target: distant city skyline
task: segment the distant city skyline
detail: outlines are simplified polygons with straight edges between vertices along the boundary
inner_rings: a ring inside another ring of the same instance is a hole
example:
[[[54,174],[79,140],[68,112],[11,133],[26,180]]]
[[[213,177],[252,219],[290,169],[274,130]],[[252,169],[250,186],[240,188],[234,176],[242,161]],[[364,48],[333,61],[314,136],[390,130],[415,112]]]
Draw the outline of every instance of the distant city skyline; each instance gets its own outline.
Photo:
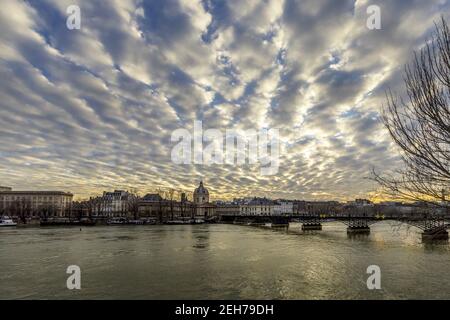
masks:
[[[199,185],[197,184],[191,189],[185,189],[170,187],[156,187],[143,190],[138,190],[134,188],[127,189],[115,188],[106,189],[99,192],[85,195],[78,194],[72,190],[57,190],[29,188],[27,189],[17,189],[10,186],[0,186],[0,192],[27,192],[34,193],[45,192],[56,193],[67,192],[68,194],[72,194],[74,201],[81,201],[88,200],[91,198],[100,197],[110,193],[120,192],[129,193],[145,199],[145,195],[162,193],[163,199],[170,190],[174,192],[173,196],[175,200],[180,200],[184,195],[188,201],[193,201],[194,198],[193,190]],[[210,198],[212,202],[230,202],[248,199],[261,199],[266,198],[271,200],[302,201],[313,201],[348,202],[352,202],[356,200],[360,200],[372,202],[395,201],[403,202],[400,200],[390,199],[379,197],[371,197],[370,199],[360,198],[339,199],[325,198],[321,199],[303,198],[288,198],[278,197],[273,194],[258,195],[254,193],[249,194],[227,195],[215,195],[214,193],[210,193]],[[200,184],[204,185],[204,180],[199,180]],[[207,184],[205,184],[209,190],[213,189]]]
[[[264,196],[273,198],[344,201],[359,198],[378,199],[376,183],[367,178],[374,167],[385,172],[402,166],[399,154],[378,117],[387,88],[402,93],[402,69],[414,51],[422,47],[442,12],[449,12],[449,2],[438,0],[410,3],[406,1],[290,1],[198,1],[176,0],[103,2],[99,1],[21,1],[5,0],[0,14],[0,184],[19,190],[57,190],[73,192],[77,200],[115,189],[138,190],[142,195],[158,187],[191,190],[202,180],[208,185],[212,200],[246,196]],[[205,129],[238,130],[272,128],[280,131],[280,155],[278,173],[272,176],[260,175],[260,165],[181,165],[171,162],[171,134],[182,127],[191,130],[195,120],[201,120]],[[79,4],[82,18],[80,31],[66,28],[67,6]],[[366,7],[375,3],[381,7],[381,30],[368,30]]]

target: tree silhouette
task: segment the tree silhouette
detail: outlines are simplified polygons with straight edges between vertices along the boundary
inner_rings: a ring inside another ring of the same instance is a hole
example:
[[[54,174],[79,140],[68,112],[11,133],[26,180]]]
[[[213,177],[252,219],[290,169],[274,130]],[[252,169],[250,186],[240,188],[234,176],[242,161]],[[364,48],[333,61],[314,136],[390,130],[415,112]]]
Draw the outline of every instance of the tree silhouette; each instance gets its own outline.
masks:
[[[391,91],[387,91],[386,98],[387,102],[382,111],[382,119],[393,140],[400,150],[404,168],[395,171],[392,175],[386,176],[373,171],[374,178],[383,188],[386,194],[398,199],[428,202],[440,206],[448,206],[445,198],[450,188],[450,33],[447,22],[442,18],[441,23],[435,25],[435,31],[430,39],[420,51],[414,53],[414,60],[405,66],[404,75],[404,82],[406,89],[406,98],[394,95]]]

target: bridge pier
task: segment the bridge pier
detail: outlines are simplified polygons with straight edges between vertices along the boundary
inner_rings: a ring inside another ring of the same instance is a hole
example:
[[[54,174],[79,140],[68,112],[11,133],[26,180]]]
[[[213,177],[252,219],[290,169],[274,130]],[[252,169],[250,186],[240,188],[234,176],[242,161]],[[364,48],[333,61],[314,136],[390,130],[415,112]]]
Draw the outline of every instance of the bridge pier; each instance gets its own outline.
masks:
[[[306,222],[302,224],[302,229],[303,231],[316,230],[322,230],[322,226],[320,222]]]
[[[284,228],[289,227],[289,217],[285,216],[271,216],[269,220],[272,228]]]
[[[437,241],[435,240],[442,241],[447,241],[449,240],[449,236],[447,231],[445,227],[438,227],[436,228],[428,229],[423,231],[422,236],[422,240],[423,242],[432,241]]]
[[[350,234],[369,234],[370,232],[370,227],[368,226],[349,226],[347,229],[347,233]]]
[[[347,233],[350,234],[369,234],[370,232],[370,228],[367,219],[355,219],[353,220],[349,220],[348,224]]]

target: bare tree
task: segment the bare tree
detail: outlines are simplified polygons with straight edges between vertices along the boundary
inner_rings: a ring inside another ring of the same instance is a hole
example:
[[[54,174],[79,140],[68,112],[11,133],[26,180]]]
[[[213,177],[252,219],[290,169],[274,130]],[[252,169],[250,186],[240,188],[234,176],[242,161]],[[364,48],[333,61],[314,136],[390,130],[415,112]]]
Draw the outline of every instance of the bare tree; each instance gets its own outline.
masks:
[[[85,206],[87,211],[87,215],[89,220],[93,220],[94,215],[98,217],[99,216],[105,211],[103,206],[105,205],[103,197],[94,197],[96,198],[91,197],[87,202],[86,200]]]
[[[180,190],[178,192],[180,195],[180,215],[183,219],[185,217],[187,206],[187,198],[186,193]]]
[[[135,220],[139,219],[139,202],[141,199],[136,189],[130,189],[132,190],[128,192],[127,199],[127,209],[128,213],[132,215],[134,220]]]
[[[27,224],[27,218],[32,216],[31,215],[32,211],[31,201],[27,199],[17,199],[10,204],[9,210],[12,216],[14,216],[18,218],[23,224]]]
[[[83,209],[85,206],[85,202],[87,202],[82,200],[80,201],[74,201],[72,204],[71,209],[71,213],[69,216],[69,220],[73,217],[76,219],[81,220],[83,216]]]
[[[174,214],[175,196],[175,190],[171,188],[170,188],[165,192],[166,194],[166,198],[168,201],[170,214],[171,220],[174,220]]]
[[[161,223],[163,220],[163,218],[166,207],[165,192],[160,188],[159,187],[156,191],[156,194],[159,195],[158,200],[158,221]]]
[[[195,218],[195,210],[194,199],[193,195],[194,195],[193,191],[187,190],[181,190],[179,191],[180,197],[180,210],[181,214],[183,217],[187,217],[193,219]]]
[[[49,218],[54,217],[56,212],[56,208],[51,204],[43,204],[39,206],[38,210],[38,214],[41,220],[46,220]]]
[[[404,81],[406,88],[406,98],[396,96],[390,91],[386,94],[387,102],[382,111],[382,120],[394,142],[400,148],[404,169],[396,170],[391,176],[381,175],[373,170],[374,178],[383,188],[386,194],[398,199],[428,202],[437,205],[446,206],[446,195],[450,188],[450,32],[446,21],[443,17],[441,23],[435,25],[436,29],[431,38],[420,52],[415,52],[413,61],[405,66]]]
[[[20,206],[19,217],[22,222],[22,223],[26,224],[27,222],[27,218],[30,218],[32,214],[32,207],[31,200],[27,199],[21,199],[19,205],[20,203]]]

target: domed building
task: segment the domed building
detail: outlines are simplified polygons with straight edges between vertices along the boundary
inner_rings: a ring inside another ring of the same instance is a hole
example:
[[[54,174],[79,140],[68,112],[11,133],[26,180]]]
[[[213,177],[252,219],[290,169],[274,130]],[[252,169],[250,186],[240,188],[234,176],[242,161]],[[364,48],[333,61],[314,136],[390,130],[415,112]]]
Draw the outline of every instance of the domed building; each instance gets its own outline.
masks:
[[[193,199],[194,199],[195,213],[196,218],[206,219],[210,219],[215,217],[215,205],[209,202],[209,192],[204,186],[202,180],[198,187],[194,190]]]
[[[194,202],[197,204],[201,204],[208,203],[209,201],[209,194],[208,190],[204,187],[203,183],[201,180],[199,187],[194,190],[194,194],[193,196],[194,198]]]

